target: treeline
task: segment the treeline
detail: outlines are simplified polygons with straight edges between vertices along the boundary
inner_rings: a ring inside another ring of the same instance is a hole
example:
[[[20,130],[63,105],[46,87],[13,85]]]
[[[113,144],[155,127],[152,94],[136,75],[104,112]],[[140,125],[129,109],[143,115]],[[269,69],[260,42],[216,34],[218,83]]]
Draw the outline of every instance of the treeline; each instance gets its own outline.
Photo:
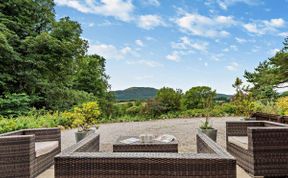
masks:
[[[55,18],[54,5],[53,0],[25,0],[21,1],[11,0],[0,2],[0,103],[0,115],[5,116],[13,117],[27,114],[32,108],[56,111],[62,111],[71,109],[71,107],[85,102],[97,100],[100,104],[103,115],[109,115],[109,106],[111,106],[113,97],[109,91],[108,77],[105,73],[105,59],[97,55],[87,55],[88,42],[80,37],[82,32],[81,25],[67,17],[61,18],[58,22]]]

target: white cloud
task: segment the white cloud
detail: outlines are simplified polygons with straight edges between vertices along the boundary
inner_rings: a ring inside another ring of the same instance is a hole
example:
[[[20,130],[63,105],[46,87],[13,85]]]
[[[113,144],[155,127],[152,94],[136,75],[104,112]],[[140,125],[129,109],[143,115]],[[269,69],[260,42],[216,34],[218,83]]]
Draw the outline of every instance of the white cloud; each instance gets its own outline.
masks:
[[[204,52],[206,52],[209,45],[209,43],[207,42],[202,42],[204,41],[198,42],[193,42],[187,37],[185,36],[180,38],[179,42],[173,42],[171,43],[171,47],[175,49],[186,50],[192,50],[190,49],[198,50]]]
[[[284,27],[285,23],[285,21],[281,18],[277,18],[279,19],[272,19],[268,20],[256,21],[251,23],[247,23],[242,26],[248,31],[248,32],[257,34],[258,35],[262,35],[273,32],[276,32],[278,28]]]
[[[166,56],[166,59],[171,61],[178,62],[180,61],[180,57],[178,52],[177,51],[173,51],[172,53]]]
[[[279,19],[271,19],[270,21],[266,22],[268,26],[270,25],[276,27],[283,27],[285,23],[285,21],[281,18],[277,18]]]
[[[225,37],[229,35],[229,32],[228,32],[223,29],[236,24],[236,22],[232,16],[217,16],[213,17],[203,16],[199,14],[195,13],[186,13],[185,15],[177,19],[176,18],[176,22],[181,28],[181,29],[193,35],[199,36],[210,37],[212,38],[217,37]]]
[[[165,24],[163,20],[160,16],[156,15],[141,15],[143,16],[139,16],[137,23],[139,27],[144,29],[149,30],[159,26],[164,26]]]
[[[278,51],[279,53],[280,49],[275,48],[271,50],[268,52],[269,55],[274,56]]]
[[[151,60],[138,60],[136,61],[127,61],[127,64],[131,65],[134,64],[145,65],[145,66],[154,68],[156,67],[160,67],[163,65],[155,61]]]
[[[141,47],[145,46],[144,45],[144,44],[142,40],[137,40],[136,39],[135,44]]]
[[[131,0],[100,0],[100,2],[96,2],[93,0],[79,1],[81,0],[55,0],[55,4],[62,6],[66,6],[77,10],[83,13],[90,13],[97,14],[105,16],[110,16],[114,17],[119,20],[127,22],[132,20],[132,13],[134,9],[134,7]]]
[[[231,6],[237,3],[244,3],[248,5],[256,5],[260,3],[260,1],[258,0],[208,0],[206,4],[207,4],[215,3],[216,2],[221,9],[226,10]]]
[[[286,37],[284,38],[288,37],[288,32],[282,32],[278,34],[279,36],[284,37]]]
[[[92,27],[96,24],[92,23],[89,23],[88,26],[90,27]]]
[[[235,39],[238,43],[242,44],[247,42],[247,40],[242,38],[235,37]]]
[[[232,62],[230,65],[226,66],[226,69],[230,71],[237,71],[239,66],[239,64],[235,62]]]
[[[88,49],[88,54],[97,54],[104,57],[104,58],[109,59],[114,59],[119,60],[124,59],[126,55],[131,54],[132,54],[132,49],[130,47],[118,48],[113,45],[109,44],[98,44],[94,45],[90,45],[90,47]]]
[[[156,6],[156,7],[160,6],[160,1],[158,0],[142,0],[145,5],[149,5]]]

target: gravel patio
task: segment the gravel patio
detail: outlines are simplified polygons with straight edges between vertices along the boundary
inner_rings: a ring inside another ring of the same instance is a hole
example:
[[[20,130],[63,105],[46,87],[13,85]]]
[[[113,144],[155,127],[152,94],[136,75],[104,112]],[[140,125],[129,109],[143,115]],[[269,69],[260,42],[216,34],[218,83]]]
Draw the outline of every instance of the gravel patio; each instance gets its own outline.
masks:
[[[101,133],[100,134],[100,144],[101,142],[100,151],[112,152],[112,143],[121,135],[122,136],[139,135],[144,133],[148,133],[156,135],[166,134],[170,134],[175,136],[178,140],[179,144],[179,152],[196,152],[196,135],[197,129],[205,119],[203,118],[190,118],[188,119],[178,119],[160,120],[140,122],[113,123],[107,124],[102,124],[97,132]],[[221,118],[211,118],[210,121],[214,128],[218,129],[217,143],[221,145],[222,147],[226,148],[225,131],[225,121],[236,121],[242,119],[239,117],[223,117]],[[71,130],[66,130],[62,132],[62,150],[74,144],[75,140],[74,134],[75,130],[73,129]],[[54,178],[54,170],[53,165],[52,167],[37,177],[40,178]],[[251,178],[245,171],[238,167],[237,170],[237,178]]]

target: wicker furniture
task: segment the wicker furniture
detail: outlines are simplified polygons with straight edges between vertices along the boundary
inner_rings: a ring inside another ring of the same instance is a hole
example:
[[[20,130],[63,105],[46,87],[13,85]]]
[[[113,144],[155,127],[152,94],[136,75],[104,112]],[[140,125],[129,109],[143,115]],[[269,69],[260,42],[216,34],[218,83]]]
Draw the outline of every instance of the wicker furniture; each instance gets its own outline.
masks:
[[[54,156],[61,152],[61,136],[60,129],[56,128],[52,128],[46,129],[42,129],[33,129],[21,130],[4,134],[0,134],[0,177],[11,178],[28,178],[35,177],[42,172],[54,164]],[[57,142],[57,144],[54,143]]]
[[[90,135],[78,143],[66,149],[62,153],[55,157],[55,178],[90,178],[94,177],[107,178],[184,178],[236,178],[236,160],[227,152],[205,135],[201,133],[197,135],[197,153],[163,153],[117,152],[118,153],[99,152],[99,142],[100,136],[96,133]]]
[[[256,112],[252,114],[251,115],[250,117],[256,120],[270,121],[275,122],[283,123],[288,124],[288,116],[284,116],[273,114],[264,113],[260,112]]]
[[[117,140],[113,145],[113,152],[176,152],[177,154],[178,150],[178,142],[177,140],[173,140],[173,141],[168,143],[164,143],[159,141],[152,140],[152,142],[146,143],[136,142],[131,144],[127,144],[121,143],[121,141],[130,138],[140,138],[137,136],[120,136]]]
[[[236,159],[238,164],[244,169],[254,176],[266,176],[273,177],[288,176],[288,125],[273,122],[265,121],[238,121],[234,122],[226,122],[226,135],[227,151],[231,153]]]

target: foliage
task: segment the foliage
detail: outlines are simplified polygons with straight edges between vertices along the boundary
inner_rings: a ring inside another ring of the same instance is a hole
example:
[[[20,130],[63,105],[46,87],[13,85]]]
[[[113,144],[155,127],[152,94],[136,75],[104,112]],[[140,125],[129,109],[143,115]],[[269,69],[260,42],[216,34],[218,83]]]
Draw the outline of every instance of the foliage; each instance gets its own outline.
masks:
[[[0,117],[0,133],[3,133],[21,129],[33,128],[52,127],[71,128],[71,126],[72,122],[61,114],[57,112],[52,113],[46,112],[42,113],[38,113],[38,111],[31,111],[25,116],[21,116],[14,118],[13,119]]]
[[[212,127],[207,119],[201,124],[200,128],[202,129],[206,129],[204,130],[208,129],[212,129]]]
[[[96,102],[87,102],[89,103],[84,103],[79,107],[74,107],[72,112],[65,112],[63,113],[64,117],[68,118],[72,120],[72,126],[74,127],[78,127],[79,129],[79,131],[85,131],[89,130],[92,125],[97,123],[99,119],[100,114],[101,114],[98,103]]]
[[[108,106],[104,100],[110,99],[108,92],[109,86],[107,81],[108,77],[105,73],[105,59],[96,55],[86,55],[88,46],[87,42],[81,38],[82,29],[79,23],[72,21],[69,17],[65,17],[58,20],[55,19],[54,4],[53,0],[19,0],[15,1],[0,1],[0,58],[0,97],[5,98],[6,93],[26,94],[31,100],[30,106],[40,109],[45,108],[51,110],[69,110],[73,105],[77,105],[85,102],[95,100],[93,98],[97,97],[99,101],[103,101],[104,105],[103,110]],[[12,108],[7,105],[11,110],[16,110],[19,108]],[[24,106],[23,110],[27,109]]]
[[[198,87],[193,87],[185,93],[182,99],[182,102],[185,109],[201,109],[205,108],[205,100],[207,100],[207,98],[211,97],[212,94],[213,98],[215,97],[216,93],[215,89],[214,92],[210,87],[204,86],[196,86]]]
[[[286,96],[284,97],[278,98],[276,102],[276,105],[279,109],[281,114],[284,115],[288,115],[288,96]]]
[[[287,61],[288,57],[288,38],[286,38],[283,43],[284,47],[271,58],[260,63],[255,69],[255,71],[251,72],[245,71],[245,75],[244,76],[247,80],[249,82],[253,84],[251,91],[256,98],[259,99],[268,99],[272,101],[277,98],[277,92],[276,94],[275,89],[280,88],[284,88],[288,87],[285,85],[288,81],[288,71],[287,73],[288,63]]]
[[[30,107],[31,101],[32,101],[30,97],[24,93],[20,94],[12,93],[14,94],[6,94],[2,97],[0,97],[0,115],[4,116],[13,117],[21,115],[25,115],[30,111]]]
[[[160,103],[160,105],[164,107],[164,112],[175,111],[181,110],[180,109],[181,103],[181,99],[182,91],[180,90],[175,91],[174,89],[166,87],[164,87],[159,90],[158,91],[155,99]]]
[[[232,99],[232,103],[236,106],[236,114],[245,116],[247,119],[254,111],[255,113],[256,108],[255,104],[254,99],[251,92],[249,92],[247,87],[243,85],[243,84],[242,80],[237,77],[234,84],[232,86],[236,89],[236,93],[233,97]]]
[[[161,103],[157,100],[151,99],[150,101],[149,99],[143,109],[143,114],[144,114],[152,118],[156,118],[166,111],[166,110],[165,106],[161,105],[163,104]]]

